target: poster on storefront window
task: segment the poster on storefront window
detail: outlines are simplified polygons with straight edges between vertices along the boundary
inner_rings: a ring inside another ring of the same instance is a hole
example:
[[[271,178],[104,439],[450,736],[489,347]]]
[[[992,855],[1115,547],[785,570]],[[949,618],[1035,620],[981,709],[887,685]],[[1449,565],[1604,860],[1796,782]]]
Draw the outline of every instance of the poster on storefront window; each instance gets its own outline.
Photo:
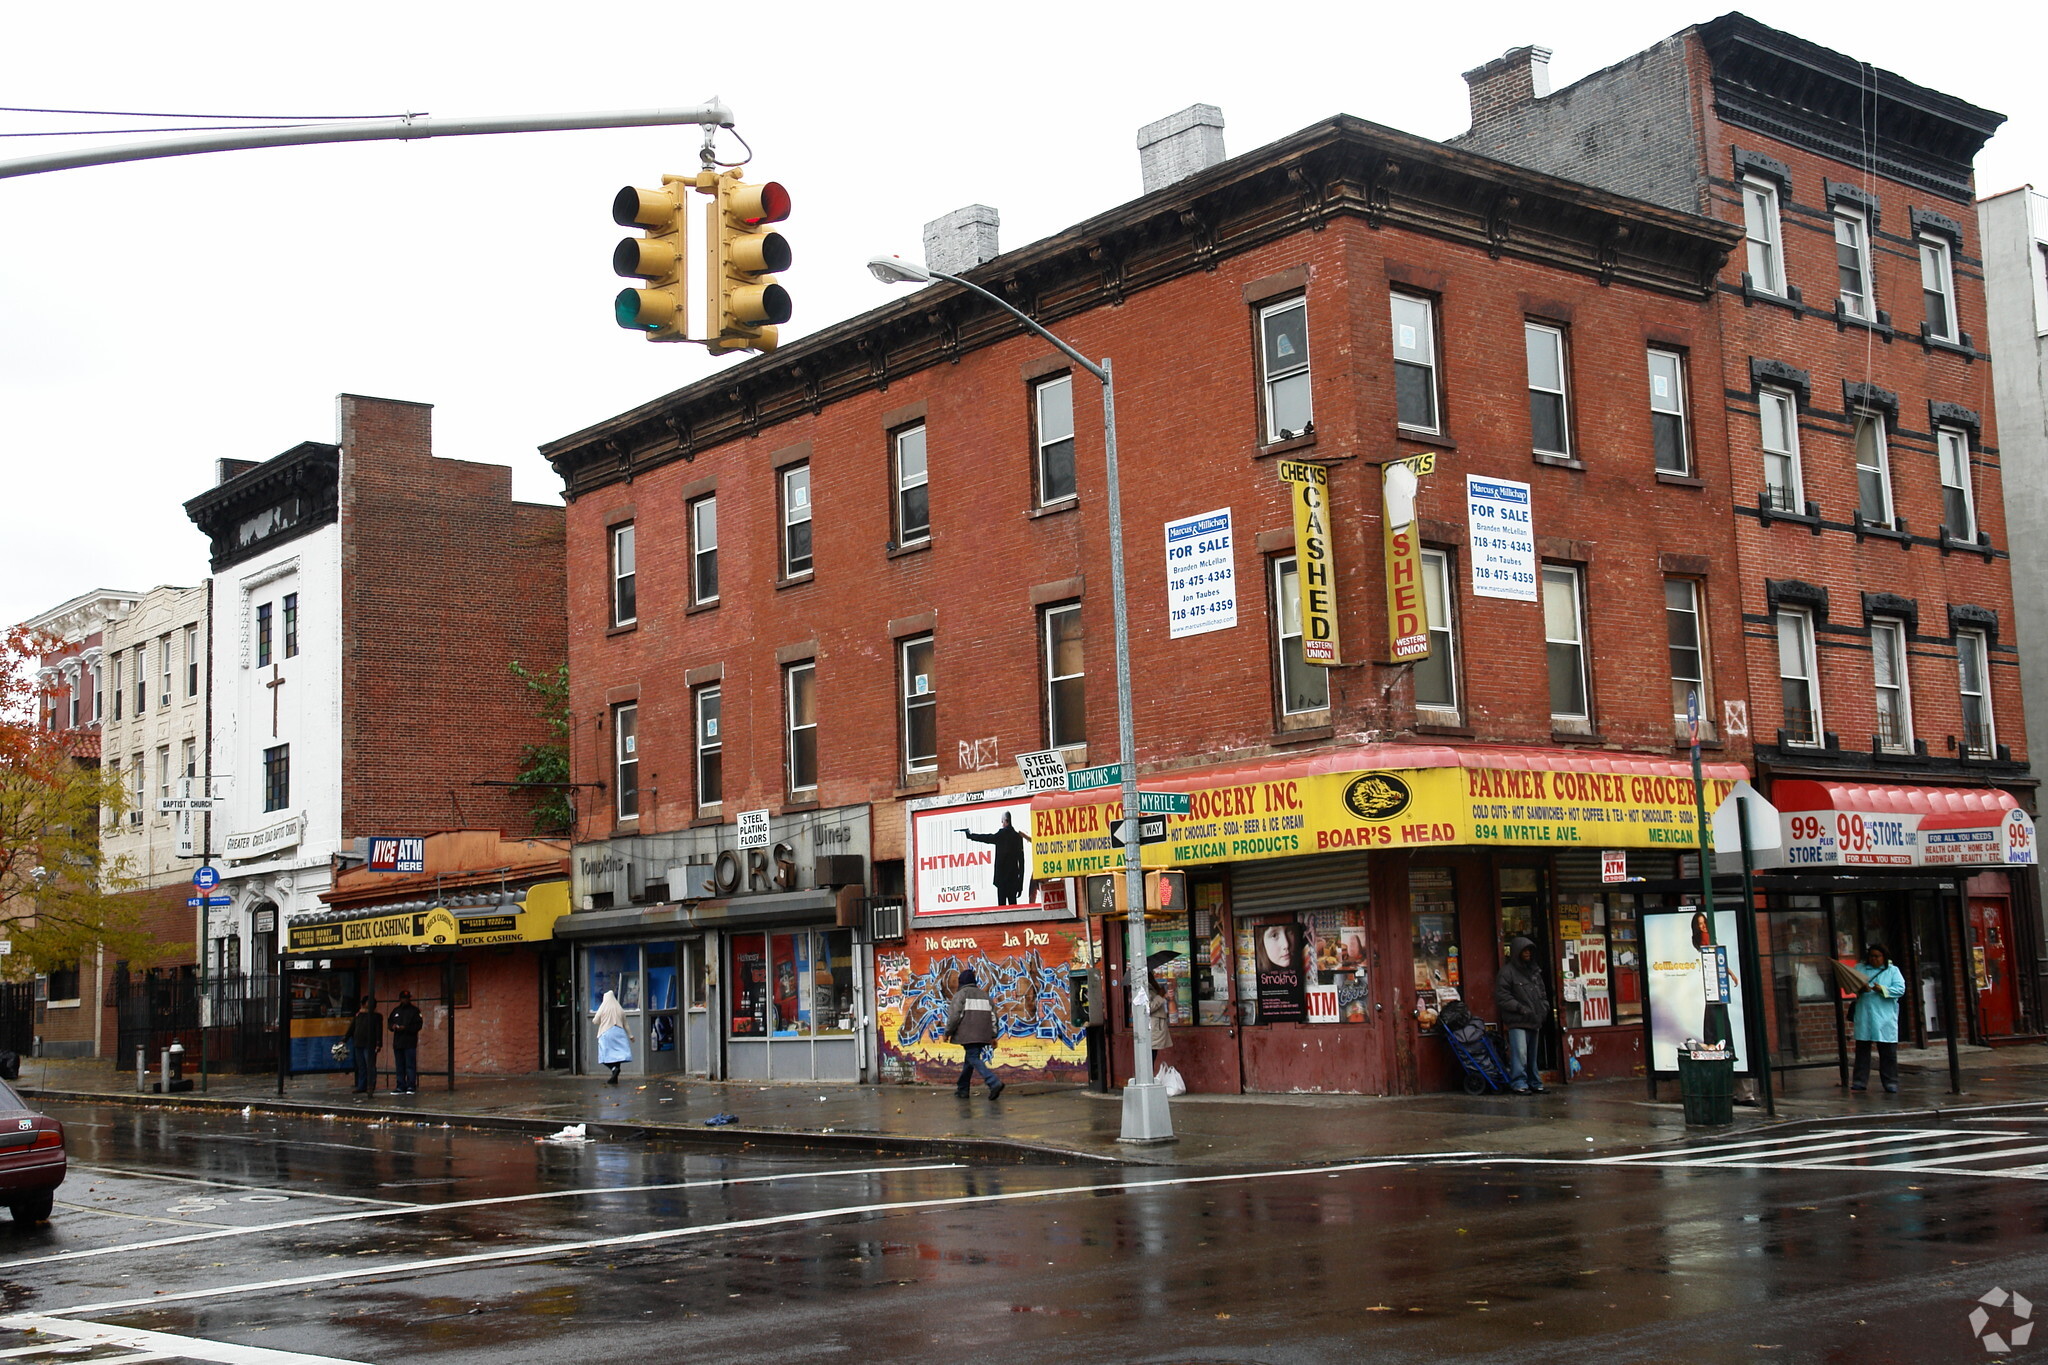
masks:
[[[1146,923],[1146,933],[1149,965],[1169,952],[1173,956],[1152,967],[1153,975],[1165,988],[1169,1026],[1192,1025],[1195,1021],[1191,934],[1186,920],[1176,922]]]
[[[1700,948],[1708,946],[1705,914],[1692,907],[1680,912],[1646,913],[1643,917],[1644,952],[1647,956],[1653,1069],[1665,1073],[1676,1072],[1678,1050],[1689,1038],[1718,1043],[1709,1033],[1724,1034],[1733,1045],[1737,1072],[1748,1071],[1747,1044],[1739,967],[1731,958],[1737,940],[1738,913],[1732,909],[1714,912],[1712,942],[1731,948],[1729,979],[1730,999],[1725,1007],[1714,1006],[1715,1013],[1726,1008],[1726,1028],[1709,1019]]]
[[[736,935],[731,941],[732,975],[732,1004],[731,1035],[757,1037],[767,1033],[768,980],[764,938],[760,934]]]
[[[1582,928],[1577,938],[1566,941],[1563,963],[1563,990],[1567,1005],[1567,1027],[1610,1027],[1614,1021],[1610,984],[1608,953],[1605,934]]]
[[[1021,786],[962,799],[954,797],[927,798],[908,802],[914,920],[925,920],[961,914],[1009,910],[1047,912],[1036,881],[1031,878],[1032,811],[1030,789]]]
[[[1365,908],[1363,904],[1300,913],[1304,934],[1302,956],[1304,971],[1309,975],[1304,993],[1309,1023],[1364,1022],[1370,999],[1365,933]]]
[[[1227,1024],[1233,1021],[1232,960],[1228,918],[1222,911],[1222,888],[1217,882],[1196,883],[1192,893],[1194,905],[1192,942],[1196,1022],[1200,1024]]]
[[[1257,984],[1257,1022],[1261,1024],[1280,1022],[1303,1022],[1306,1018],[1302,959],[1303,939],[1302,928],[1293,916],[1261,918],[1254,923]]]
[[[1078,1082],[1086,1079],[1085,1022],[1073,1010],[1073,976],[1087,966],[1089,949],[1082,924],[1071,922],[997,925],[910,932],[900,946],[876,952],[877,1020],[883,1073],[901,1081],[953,1082],[959,1073],[964,1051],[944,1038],[946,1009],[962,971],[972,969],[993,1003],[998,1036],[990,1063],[1004,1078]]]

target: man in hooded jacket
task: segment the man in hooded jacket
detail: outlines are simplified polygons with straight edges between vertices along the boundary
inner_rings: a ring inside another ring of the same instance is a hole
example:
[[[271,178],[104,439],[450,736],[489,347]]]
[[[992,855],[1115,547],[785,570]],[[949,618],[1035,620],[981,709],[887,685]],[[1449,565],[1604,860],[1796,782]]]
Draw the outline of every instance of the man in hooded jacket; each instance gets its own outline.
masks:
[[[973,1077],[978,1073],[987,1084],[990,1100],[997,1098],[1005,1086],[989,1065],[988,1054],[996,1038],[993,1006],[987,992],[979,986],[976,973],[969,969],[961,971],[958,978],[959,988],[948,1003],[945,1037],[963,1047],[965,1053],[962,1070],[956,1086],[956,1095],[963,1100],[969,1096]]]
[[[1543,1093],[1545,1089],[1536,1070],[1537,1035],[1549,1016],[1550,1006],[1545,980],[1535,957],[1535,944],[1525,936],[1512,939],[1507,960],[1501,964],[1496,978],[1495,1001],[1501,1026],[1508,1033],[1510,1048],[1508,1075],[1511,1089],[1517,1094]]]

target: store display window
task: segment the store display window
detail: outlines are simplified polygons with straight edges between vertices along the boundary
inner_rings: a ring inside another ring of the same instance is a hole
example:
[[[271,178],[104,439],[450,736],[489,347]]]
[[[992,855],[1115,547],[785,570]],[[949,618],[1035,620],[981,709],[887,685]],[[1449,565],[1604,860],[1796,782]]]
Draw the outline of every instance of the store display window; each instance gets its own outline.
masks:
[[[621,1007],[629,1011],[638,1011],[642,1006],[638,945],[613,945],[591,948],[586,955],[588,971],[588,1005],[593,1011],[602,1001],[606,991],[616,992]]]
[[[1192,908],[1191,927],[1195,1022],[1200,1025],[1228,1025],[1235,1022],[1233,1003],[1233,952],[1230,940],[1230,924],[1220,882],[1196,882],[1191,891]]]
[[[1189,917],[1177,916],[1168,920],[1148,921],[1146,925],[1148,965],[1152,964],[1152,974],[1164,990],[1167,1007],[1167,1020],[1170,1027],[1192,1026],[1196,1021],[1193,952]]]
[[[853,931],[834,929],[732,935],[729,941],[730,974],[733,1003],[730,1036],[793,1039],[852,1033],[855,1028]]]
[[[1367,904],[1359,903],[1332,908],[1302,911],[1297,917],[1302,927],[1302,966],[1304,974],[1304,1004],[1308,1023],[1364,1022],[1370,1009],[1369,953],[1366,936]]]
[[[1427,1031],[1435,1028],[1438,1010],[1443,1003],[1462,998],[1462,977],[1454,876],[1450,869],[1411,868],[1409,876],[1412,962],[1418,1026]]]
[[[757,933],[732,935],[729,939],[729,971],[731,1010],[729,1032],[732,1037],[765,1037],[768,1032],[768,971],[765,935]]]

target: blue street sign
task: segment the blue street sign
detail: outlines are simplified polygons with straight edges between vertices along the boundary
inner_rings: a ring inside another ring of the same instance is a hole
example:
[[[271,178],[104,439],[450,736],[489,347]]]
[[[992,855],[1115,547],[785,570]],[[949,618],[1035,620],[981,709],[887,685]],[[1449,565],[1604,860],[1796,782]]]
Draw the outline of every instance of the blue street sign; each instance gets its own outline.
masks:
[[[1687,714],[1689,733],[1689,743],[1696,747],[1700,742],[1700,709],[1697,689],[1689,689],[1687,697]]]
[[[193,871],[192,884],[202,891],[209,891],[221,881],[219,870],[210,865],[202,865]]]
[[[233,902],[233,896],[224,894],[191,897],[187,899],[187,907],[213,907],[218,908],[231,906]]]

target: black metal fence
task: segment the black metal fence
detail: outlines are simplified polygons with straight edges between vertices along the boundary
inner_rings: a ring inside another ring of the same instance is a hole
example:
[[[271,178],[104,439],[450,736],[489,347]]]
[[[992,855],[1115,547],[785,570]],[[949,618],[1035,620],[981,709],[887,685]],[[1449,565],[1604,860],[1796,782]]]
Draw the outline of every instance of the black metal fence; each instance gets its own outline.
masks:
[[[189,1073],[204,1063],[208,1070],[260,1074],[276,1070],[279,978],[271,974],[243,974],[202,982],[194,969],[188,967],[135,975],[117,974],[114,985],[117,1020],[117,1057],[123,1066],[130,1064],[138,1048],[144,1052],[145,1065],[154,1072],[160,1053],[174,1043],[183,1044],[185,1069]]]
[[[35,986],[33,981],[0,983],[0,1049],[10,1050],[22,1057],[31,1056],[36,1033],[35,1005]]]

